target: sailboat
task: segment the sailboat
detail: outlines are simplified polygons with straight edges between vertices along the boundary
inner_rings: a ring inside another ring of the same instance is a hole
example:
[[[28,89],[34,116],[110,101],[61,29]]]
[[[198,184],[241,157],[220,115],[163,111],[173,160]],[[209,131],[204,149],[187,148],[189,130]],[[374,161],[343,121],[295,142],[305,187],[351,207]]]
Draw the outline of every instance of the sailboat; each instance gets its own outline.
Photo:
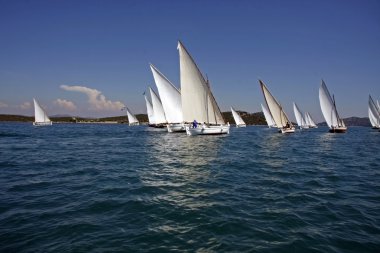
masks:
[[[132,126],[139,125],[139,122],[135,115],[131,113],[129,109],[126,106],[125,109],[126,110],[129,124],[129,126]]]
[[[233,107],[231,107],[231,111],[236,124],[236,127],[246,127],[246,124],[242,118]]]
[[[151,87],[149,87],[149,91],[150,91],[153,109],[153,110],[155,125],[156,128],[164,128],[166,125],[167,121],[166,119],[164,110],[160,99],[156,93],[155,93]]]
[[[380,109],[374,102],[371,96],[369,94],[369,110],[368,108],[370,122],[372,126],[373,129],[380,129]]]
[[[168,132],[185,132],[185,127],[183,123],[182,110],[181,97],[181,93],[156,67],[150,64],[150,66],[159,94],[161,98],[162,104],[167,122],[167,126]]]
[[[295,132],[295,128],[292,123],[287,116],[282,107],[273,96],[268,89],[264,83],[260,80],[259,81],[260,85],[270,114],[276,124],[277,127],[281,133],[293,133]]]
[[[345,125],[343,121],[339,116],[336,106],[334,96],[332,98],[323,80],[319,89],[319,96],[320,104],[322,112],[323,115],[329,128],[329,132],[334,133],[343,133],[347,131],[347,127]]]
[[[269,128],[274,127],[276,127],[276,125],[271,115],[266,107],[262,104],[261,105],[262,111],[264,115],[264,116]]]
[[[47,115],[43,108],[40,106],[36,99],[33,98],[34,104],[35,118],[35,122],[33,122],[33,125],[36,126],[43,126],[52,125],[52,121],[50,119]]]
[[[149,125],[150,127],[154,127],[155,125],[154,114],[153,107],[151,103],[145,94],[145,91],[144,94],[143,93],[146,102],[147,112],[148,119]]]
[[[294,112],[296,118],[297,124],[300,129],[307,129],[309,128],[309,124],[308,126],[305,116],[304,118],[303,115],[299,108],[298,107],[295,102],[293,102],[293,106]]]
[[[230,128],[229,123],[225,124],[222,114],[211,91],[209,81],[205,79],[198,67],[182,43],[179,40],[178,45],[180,64],[181,95],[183,119],[184,123],[194,123],[186,125],[186,131],[187,135],[205,135],[228,134]]]
[[[312,119],[310,114],[307,112],[305,112],[305,116],[304,117],[306,121],[306,123],[309,127],[310,128],[318,128],[318,127],[315,123],[313,119]]]

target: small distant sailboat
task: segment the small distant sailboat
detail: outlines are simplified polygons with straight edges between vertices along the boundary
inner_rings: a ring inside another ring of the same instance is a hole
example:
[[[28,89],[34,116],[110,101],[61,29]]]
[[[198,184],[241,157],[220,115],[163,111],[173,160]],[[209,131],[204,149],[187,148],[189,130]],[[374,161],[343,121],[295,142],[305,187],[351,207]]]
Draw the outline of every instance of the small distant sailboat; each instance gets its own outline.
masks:
[[[320,104],[322,112],[323,115],[329,128],[329,132],[334,133],[343,133],[347,131],[347,127],[345,125],[343,121],[339,116],[336,106],[334,96],[332,98],[323,80],[319,89],[319,96]]]
[[[156,93],[155,93],[151,87],[149,87],[152,102],[154,118],[155,122],[155,127],[158,128],[162,128],[166,126],[167,122],[165,115],[165,113],[160,99]]]
[[[182,110],[181,97],[181,93],[156,67],[150,64],[150,66],[159,94],[161,98],[162,104],[165,114],[166,119],[168,124],[167,125],[168,132],[185,132],[185,127],[183,123]]]
[[[238,111],[234,110],[235,109],[231,107],[231,111],[236,124],[236,127],[246,127],[246,124],[242,118],[237,112]]]
[[[292,123],[287,116],[282,107],[273,96],[269,91],[265,84],[260,80],[259,81],[260,85],[270,114],[274,121],[277,127],[281,133],[293,133],[295,132],[295,128]]]
[[[261,107],[265,118],[269,128],[273,127],[277,127],[271,115],[266,107],[262,104],[261,103]]]
[[[129,124],[129,126],[134,126],[139,125],[139,122],[135,115],[130,112],[130,111],[126,106],[125,109],[126,110]]]
[[[155,125],[154,113],[152,104],[151,103],[145,94],[145,91],[144,94],[143,93],[146,102],[147,112],[148,119],[149,125],[150,127],[154,127]]]
[[[33,122],[33,125],[36,126],[45,126],[52,125],[52,121],[50,119],[47,115],[45,111],[39,104],[36,99],[33,98],[34,104],[35,118],[35,122]]]
[[[293,106],[294,112],[298,127],[301,129],[308,129],[309,127],[309,123],[308,125],[305,117],[303,117],[303,114],[298,107],[295,102],[293,102]]]
[[[373,129],[380,129],[380,107],[377,106],[374,102],[371,96],[369,94],[369,110],[368,108],[369,115],[369,119]]]
[[[181,95],[183,119],[184,123],[189,123],[194,122],[194,124],[188,124],[186,127],[186,131],[187,135],[205,135],[228,134],[230,128],[229,124],[225,124],[222,114],[212,93],[209,82],[203,76],[193,59],[180,41],[179,40],[178,45],[180,64]],[[201,123],[203,124],[197,124],[197,122]]]
[[[312,119],[310,114],[307,112],[305,112],[305,117],[304,117],[306,121],[306,123],[309,127],[310,128],[318,128],[318,127],[315,123],[313,119]]]

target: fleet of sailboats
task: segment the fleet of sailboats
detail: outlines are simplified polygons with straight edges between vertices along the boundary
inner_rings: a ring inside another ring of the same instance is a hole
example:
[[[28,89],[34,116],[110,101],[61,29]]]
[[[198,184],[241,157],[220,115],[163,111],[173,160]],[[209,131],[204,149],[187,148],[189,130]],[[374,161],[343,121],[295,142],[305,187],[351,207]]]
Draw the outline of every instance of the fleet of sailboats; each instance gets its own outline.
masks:
[[[236,124],[236,127],[246,127],[246,124],[242,118],[233,107],[231,107],[231,111]]]
[[[323,115],[329,128],[330,128],[329,132],[338,133],[343,133],[347,131],[347,127],[346,127],[344,122],[343,121],[340,117],[337,110],[335,102],[335,98],[331,96],[323,80],[319,89],[319,99],[322,112]]]
[[[149,86],[150,100],[144,92],[144,96],[146,104],[149,126],[160,128],[166,127],[168,132],[185,132],[189,135],[206,135],[229,134],[230,128],[229,123],[224,120],[222,113],[212,92],[210,82],[202,73],[192,57],[184,46],[180,40],[177,47],[179,54],[180,78],[180,89],[175,86],[169,79],[152,64],[150,66],[159,95]],[[282,106],[271,93],[262,80],[258,80],[260,85],[266,105],[261,104],[262,111],[269,128],[273,127],[278,129],[282,133],[295,133],[295,127],[285,112]],[[334,96],[331,96],[323,79],[319,88],[319,100],[322,113],[330,132],[335,133],[343,133],[348,130],[344,122],[340,117],[337,109]],[[303,113],[299,108],[295,102],[293,102],[293,107],[295,118],[300,129],[316,128],[318,127],[308,112]],[[375,129],[380,129],[380,107],[379,100],[375,102],[369,94],[368,114],[371,125]],[[33,97],[35,117],[34,126],[41,126],[52,125],[52,122],[38,102]],[[246,127],[246,123],[235,109],[231,106],[231,112],[237,127]],[[140,124],[135,115],[125,106],[125,109],[127,113],[129,125],[131,126]]]
[[[36,99],[33,98],[34,106],[35,117],[35,121],[33,123],[34,126],[45,126],[52,125],[52,121],[50,119],[47,115],[45,111],[39,104]]]
[[[259,79],[259,83],[263,93],[269,112],[277,127],[281,133],[293,133],[295,132],[295,128],[284,111],[281,105],[280,104],[270,92],[264,83],[260,80]]]

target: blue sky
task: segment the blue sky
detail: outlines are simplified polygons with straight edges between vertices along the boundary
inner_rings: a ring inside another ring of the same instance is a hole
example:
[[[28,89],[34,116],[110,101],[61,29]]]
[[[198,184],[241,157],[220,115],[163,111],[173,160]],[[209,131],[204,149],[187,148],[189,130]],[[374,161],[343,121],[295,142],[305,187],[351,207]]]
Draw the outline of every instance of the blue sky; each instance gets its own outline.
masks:
[[[37,98],[50,114],[66,114],[86,116],[124,115],[119,109],[120,104],[126,104],[134,113],[145,113],[145,104],[142,94],[149,84],[155,86],[149,67],[150,61],[175,84],[179,87],[179,65],[177,40],[181,39],[203,72],[211,81],[213,92],[222,110],[227,111],[231,105],[240,110],[252,112],[260,111],[260,103],[264,102],[257,79],[262,79],[293,120],[292,101],[296,102],[301,110],[309,111],[317,121],[323,121],[318,99],[318,89],[322,78],[335,96],[340,114],[344,117],[355,116],[367,116],[369,93],[376,99],[380,99],[380,2],[375,0],[266,1],[117,1],[0,1],[0,113],[14,113],[30,115],[34,112],[30,106],[33,97]]]

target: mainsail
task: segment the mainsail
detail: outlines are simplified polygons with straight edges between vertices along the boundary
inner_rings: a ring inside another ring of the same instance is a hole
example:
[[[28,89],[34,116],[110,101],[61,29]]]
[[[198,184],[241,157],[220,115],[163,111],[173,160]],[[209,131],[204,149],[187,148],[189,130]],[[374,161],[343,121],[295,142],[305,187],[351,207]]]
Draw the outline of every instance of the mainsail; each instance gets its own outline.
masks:
[[[267,109],[262,103],[261,106],[264,116],[269,127],[275,127],[275,123],[270,113]]]
[[[325,119],[327,124],[330,128],[341,127],[345,127],[345,125],[342,119],[341,120],[336,109],[335,102],[331,97],[331,96],[323,80],[319,89],[319,97],[322,113]]]
[[[139,123],[139,122],[135,115],[131,113],[129,109],[127,108],[126,108],[128,119],[129,124],[135,124]]]
[[[212,93],[208,82],[203,76],[196,64],[182,43],[179,41],[177,49],[179,50],[180,66],[181,97],[182,103],[183,122],[191,122],[196,119],[199,122],[204,122],[214,124],[225,124],[220,110]]]
[[[155,124],[154,114],[153,107],[151,103],[148,99],[146,95],[145,94],[144,92],[144,97],[146,102],[147,112],[149,124]]]
[[[150,66],[159,94],[161,98],[162,104],[165,114],[168,123],[179,123],[183,122],[182,111],[181,96],[180,92],[161,72],[154,66],[151,63]]]
[[[264,96],[267,106],[272,117],[277,127],[278,128],[289,127],[293,127],[292,123],[291,122],[283,110],[282,107],[273,96],[265,85],[261,80],[259,80]]]
[[[162,124],[167,123],[163,107],[159,98],[155,92],[153,91],[151,87],[149,87],[150,92],[152,101],[153,109],[155,124]]]
[[[36,100],[36,99],[33,98],[34,104],[35,118],[35,122],[38,123],[47,123],[51,122],[50,118],[49,118],[44,110],[39,104]]]
[[[233,110],[235,109],[231,107],[231,111],[236,124],[237,125],[245,125],[245,123],[242,118],[236,111],[237,110]]]
[[[380,127],[380,111],[379,109],[374,102],[371,96],[369,94],[369,118],[372,126],[375,127]]]
[[[309,126],[308,125],[306,122],[306,120],[303,116],[303,114],[298,107],[295,102],[293,102],[293,106],[294,112],[296,118],[297,124],[300,128],[305,127]]]

